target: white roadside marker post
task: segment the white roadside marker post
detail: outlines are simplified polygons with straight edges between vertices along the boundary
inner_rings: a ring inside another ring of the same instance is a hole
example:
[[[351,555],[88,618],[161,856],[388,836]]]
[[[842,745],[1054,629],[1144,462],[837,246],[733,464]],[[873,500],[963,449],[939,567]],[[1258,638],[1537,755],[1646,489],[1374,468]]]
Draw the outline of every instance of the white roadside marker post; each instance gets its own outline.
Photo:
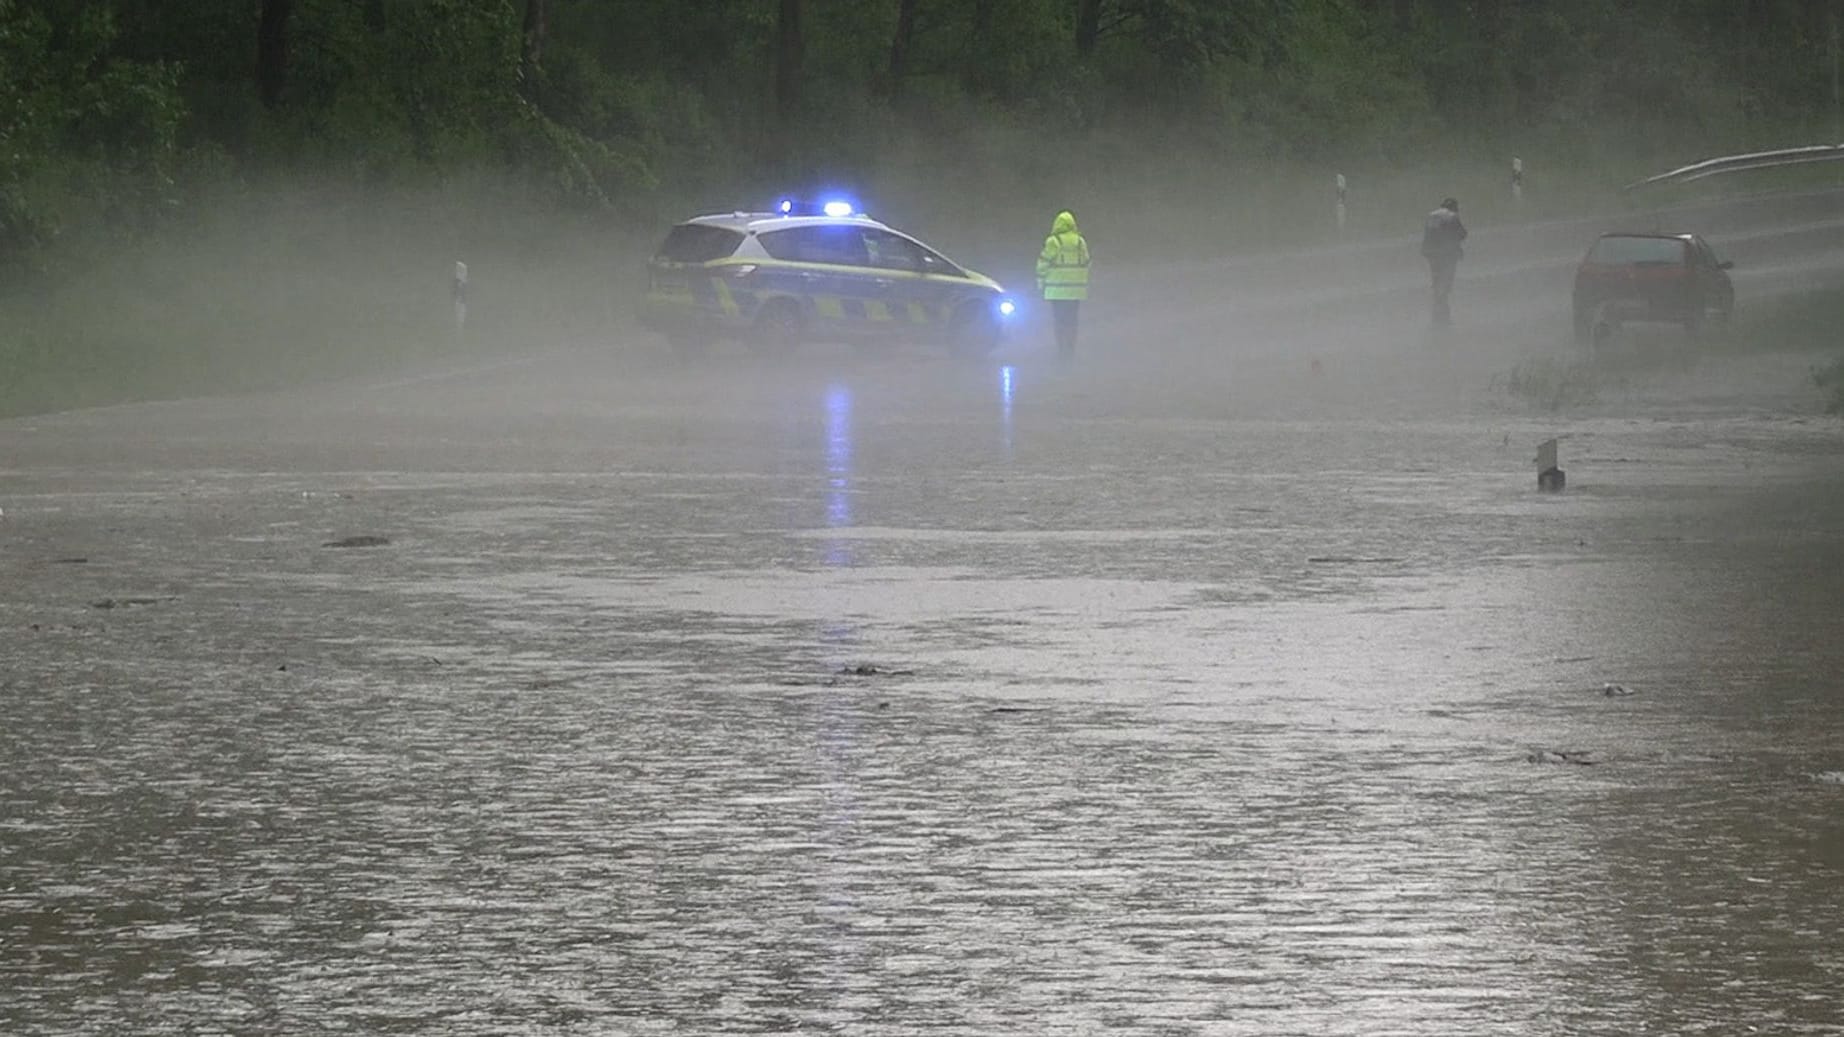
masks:
[[[1338,172],[1335,179],[1336,194],[1335,211],[1335,216],[1337,231],[1341,234],[1345,233],[1347,222],[1347,182],[1344,174]]]
[[[458,337],[464,332],[468,306],[468,274],[467,265],[463,262],[457,261],[454,265],[452,292],[454,310],[455,330]]]
[[[1539,444],[1536,464],[1538,471],[1538,487],[1540,491],[1553,493],[1563,491],[1565,484],[1565,474],[1558,466],[1558,440],[1553,438]]]

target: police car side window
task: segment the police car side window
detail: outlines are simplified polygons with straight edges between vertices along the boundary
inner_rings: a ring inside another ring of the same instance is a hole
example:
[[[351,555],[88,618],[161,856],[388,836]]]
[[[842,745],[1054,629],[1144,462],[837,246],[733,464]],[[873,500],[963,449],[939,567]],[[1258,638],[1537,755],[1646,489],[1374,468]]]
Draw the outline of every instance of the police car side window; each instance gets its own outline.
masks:
[[[783,230],[762,233],[758,235],[758,242],[765,252],[773,258],[786,261],[794,261],[798,259],[797,243],[794,236],[796,232],[791,230]]]
[[[914,272],[922,269],[923,250],[913,242],[898,235],[883,230],[867,229],[863,232],[865,244],[871,265],[881,268]]]
[[[925,274],[962,278],[966,276],[964,272],[952,262],[937,254],[923,249],[921,268]]]
[[[869,262],[857,227],[819,225],[769,232],[759,235],[759,243],[774,258],[798,262],[861,266]]]

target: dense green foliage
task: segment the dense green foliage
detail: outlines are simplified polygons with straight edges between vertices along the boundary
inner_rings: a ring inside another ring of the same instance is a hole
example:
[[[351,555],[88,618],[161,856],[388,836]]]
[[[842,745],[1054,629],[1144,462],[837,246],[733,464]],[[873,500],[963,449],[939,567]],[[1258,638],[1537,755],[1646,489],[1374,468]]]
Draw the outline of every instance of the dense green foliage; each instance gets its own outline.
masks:
[[[637,211],[807,178],[867,181],[895,167],[940,177],[957,170],[1076,192],[1085,168],[1119,171],[1149,153],[1177,166],[1284,162],[1378,171],[1466,153],[1497,166],[1512,152],[1547,156],[1555,166],[1613,150],[1623,158],[1692,157],[1735,145],[1805,140],[1832,132],[1833,4],[1819,0],[1701,0],[1638,6],[1618,0],[1238,0],[625,0],[0,0],[0,254],[13,261],[92,214],[118,233],[182,204],[196,184],[175,178],[184,169],[248,178],[285,166],[362,184],[405,183],[483,168],[512,175],[531,193]]]

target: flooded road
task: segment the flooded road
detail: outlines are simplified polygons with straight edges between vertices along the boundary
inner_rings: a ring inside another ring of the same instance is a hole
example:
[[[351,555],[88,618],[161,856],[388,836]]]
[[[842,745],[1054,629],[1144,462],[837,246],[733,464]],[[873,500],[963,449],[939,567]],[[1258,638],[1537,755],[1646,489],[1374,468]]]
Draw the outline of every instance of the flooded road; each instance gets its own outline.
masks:
[[[1748,353],[1640,369],[1598,404],[1541,415],[1489,387],[1519,348],[1519,323],[1442,344],[1333,319],[1283,342],[1246,329],[1232,351],[1133,339],[1101,309],[1092,351],[1068,371],[1021,347],[988,364],[819,352],[778,368],[731,357],[694,367],[572,352],[476,373],[249,398],[137,406],[0,422],[0,1032],[19,1033],[1467,1034],[1844,1033],[1844,428],[1819,415],[1800,358]],[[1566,494],[1535,492],[1534,445],[1561,435]]]

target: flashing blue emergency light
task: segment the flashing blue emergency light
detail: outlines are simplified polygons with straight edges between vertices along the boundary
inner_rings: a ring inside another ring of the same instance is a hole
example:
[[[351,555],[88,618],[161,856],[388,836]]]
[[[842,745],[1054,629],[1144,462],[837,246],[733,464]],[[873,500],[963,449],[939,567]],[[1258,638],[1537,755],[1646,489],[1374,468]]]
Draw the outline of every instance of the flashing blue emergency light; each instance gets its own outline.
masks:
[[[998,309],[1000,314],[1007,317],[1012,316],[1016,310],[1016,306],[1012,300],[1006,299],[999,302]]]
[[[860,211],[854,202],[847,199],[837,198],[818,203],[796,198],[782,198],[775,204],[775,210],[782,216],[812,216],[823,215],[828,217],[839,218],[859,215]]]

